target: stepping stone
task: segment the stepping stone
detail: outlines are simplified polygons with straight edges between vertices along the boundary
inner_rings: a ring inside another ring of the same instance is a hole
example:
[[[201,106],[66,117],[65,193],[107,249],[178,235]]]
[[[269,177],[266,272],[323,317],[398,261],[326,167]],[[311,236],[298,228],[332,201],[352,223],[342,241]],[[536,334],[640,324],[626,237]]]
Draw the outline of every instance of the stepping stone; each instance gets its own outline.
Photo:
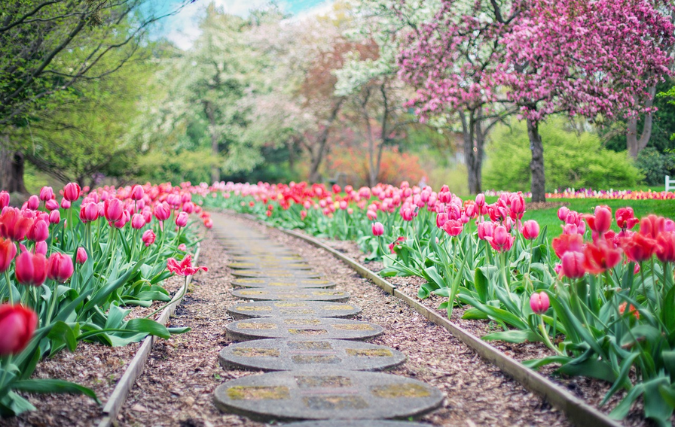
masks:
[[[299,317],[332,318],[340,318],[353,316],[361,312],[360,308],[354,305],[346,303],[325,302],[313,301],[298,301],[294,302],[280,301],[270,301],[266,302],[251,302],[247,303],[243,302],[232,306],[227,309],[228,313],[237,318],[247,318],[251,317],[262,318],[272,317],[277,318]]]
[[[233,281],[231,285],[246,288],[266,288],[284,290],[296,290],[308,288],[335,288],[335,284],[326,280],[320,279],[298,279],[296,278],[286,279],[252,278],[240,278]]]
[[[350,296],[347,292],[325,289],[286,290],[266,288],[255,288],[251,289],[241,289],[231,291],[231,294],[239,298],[256,301],[323,301],[344,302],[348,300]]]
[[[309,270],[312,268],[309,264],[300,262],[279,262],[269,261],[247,262],[243,262],[237,261],[226,264],[228,268],[235,269],[249,269],[253,270],[268,269],[278,269],[301,270]]]
[[[311,421],[297,422],[286,424],[284,424],[284,427],[431,427],[430,424],[402,421],[376,420],[328,420],[324,421]]]
[[[231,367],[249,369],[278,371],[306,369],[310,370],[331,369],[360,370],[380,370],[396,366],[404,362],[406,358],[402,353],[382,346],[360,342],[340,340],[323,340],[319,341],[276,339],[264,339],[229,345],[222,349],[219,355],[220,364],[226,370]]]
[[[251,375],[224,383],[215,390],[214,403],[221,411],[235,413],[259,420],[350,419],[406,418],[423,414],[439,406],[443,399],[443,393],[419,381],[388,374],[339,370],[329,371],[323,370],[314,372],[310,370],[277,372],[260,375]]]
[[[320,274],[314,272],[301,270],[270,269],[264,270],[236,270],[232,271],[232,275],[236,277],[258,277],[281,278],[321,278]]]
[[[346,339],[361,340],[377,336],[383,333],[383,328],[376,324],[346,319],[297,317],[299,318],[267,318],[249,319],[232,322],[226,326],[227,335],[231,340],[238,341],[267,338],[323,339]]]
[[[244,256],[234,256],[230,257],[233,262],[264,262],[268,260],[281,263],[294,262],[303,262],[304,260],[301,256],[258,256],[246,255]]]

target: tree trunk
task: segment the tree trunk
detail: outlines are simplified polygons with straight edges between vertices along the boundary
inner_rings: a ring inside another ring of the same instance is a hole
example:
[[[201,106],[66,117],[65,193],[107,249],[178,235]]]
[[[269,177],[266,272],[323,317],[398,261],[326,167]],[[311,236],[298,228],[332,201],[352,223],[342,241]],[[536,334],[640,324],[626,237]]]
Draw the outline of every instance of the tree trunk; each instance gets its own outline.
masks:
[[[311,183],[319,183],[321,177],[319,170],[326,152],[326,146],[331,126],[337,117],[339,111],[344,100],[342,97],[333,107],[330,115],[319,135],[316,142],[314,150],[310,150],[311,162],[310,166],[309,181]]]
[[[29,195],[24,183],[24,166],[25,158],[22,152],[5,149],[0,149],[0,190],[4,190],[10,193],[19,193],[23,195]]]
[[[218,136],[215,130],[216,121],[215,118],[215,108],[210,101],[203,101],[205,112],[209,121],[212,154],[216,160],[219,152],[218,147]],[[215,163],[211,168],[211,179],[212,183],[217,183],[220,179],[220,169]]]
[[[650,139],[651,135],[653,119],[653,113],[646,113],[642,133],[638,140],[637,133],[637,126],[638,116],[636,115],[627,120],[627,147],[628,155],[633,159],[637,159],[639,152],[643,150],[647,145]],[[648,108],[652,107],[657,87],[653,86],[649,88],[650,99],[644,105]]]
[[[482,190],[482,164],[484,136],[480,129],[481,113],[471,109],[468,113],[468,123],[467,120],[467,113],[460,111],[459,114],[462,125],[463,133],[465,165],[467,166],[469,194],[479,194]]]
[[[542,140],[538,130],[538,123],[528,119],[527,124],[528,134],[530,142],[530,146],[532,154],[532,158],[530,166],[531,172],[531,182],[532,202],[546,202],[545,191],[545,180],[544,157],[544,152]]]

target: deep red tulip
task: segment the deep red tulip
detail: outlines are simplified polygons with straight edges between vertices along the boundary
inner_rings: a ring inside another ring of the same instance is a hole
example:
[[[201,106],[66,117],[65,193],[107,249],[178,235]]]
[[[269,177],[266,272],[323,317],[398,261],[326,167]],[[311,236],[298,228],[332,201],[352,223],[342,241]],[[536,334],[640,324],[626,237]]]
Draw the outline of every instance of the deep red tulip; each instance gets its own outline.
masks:
[[[639,224],[639,219],[635,218],[633,209],[630,207],[618,208],[615,215],[616,217],[616,223],[619,228],[624,229],[632,229],[638,222]]]
[[[35,312],[28,308],[21,305],[4,304],[0,306],[0,331],[4,331],[0,336],[0,356],[16,355],[25,349],[32,337],[38,322],[38,318]]]
[[[601,241],[597,245],[589,242],[584,249],[584,257],[583,266],[587,273],[596,275],[602,273],[618,264],[621,259],[621,251],[615,248],[605,241]]]
[[[662,262],[675,262],[675,234],[668,232],[664,232],[659,234],[657,238],[656,255],[658,259]]]
[[[55,198],[54,192],[52,188],[53,187],[44,186],[40,191],[39,196],[39,200],[46,202]]]
[[[180,212],[176,218],[175,221],[176,226],[180,228],[184,227],[187,225],[189,217],[187,213],[185,212]]]
[[[72,260],[70,256],[56,252],[50,256],[47,262],[47,276],[51,279],[64,284],[72,275],[74,271],[74,268]]]
[[[569,251],[578,252],[582,252],[583,238],[580,234],[564,234],[552,240],[552,246],[557,256],[562,259],[563,254]]]
[[[530,220],[523,222],[523,226],[522,233],[524,238],[528,240],[533,240],[537,238],[540,232],[540,227],[538,223],[534,220]]]
[[[384,234],[384,228],[383,224],[379,222],[375,222],[372,226],[372,234],[375,236],[380,236]]]
[[[2,237],[9,238],[17,242],[23,240],[28,233],[33,224],[34,219],[28,216],[23,212],[18,209],[8,207],[3,210],[3,214],[0,217],[0,236]]]
[[[530,306],[533,312],[540,315],[545,313],[549,309],[550,305],[549,297],[546,292],[542,291],[538,293],[533,293],[530,298]]]
[[[78,200],[81,194],[81,190],[80,186],[76,183],[71,182],[64,187],[63,193],[64,197],[67,201],[72,202]]]
[[[142,238],[142,240],[144,243],[146,247],[148,247],[154,243],[156,238],[156,237],[155,233],[151,230],[147,230],[143,233]]]
[[[142,214],[134,214],[131,220],[131,224],[132,228],[137,230],[140,229],[144,227],[146,223],[144,218]]]
[[[47,278],[47,260],[43,254],[33,254],[27,250],[22,245],[22,253],[16,258],[15,267],[15,273],[17,281],[22,284],[27,285],[41,286]]]
[[[88,257],[86,250],[82,247],[77,248],[76,257],[76,263],[80,264],[84,264],[87,261]]]
[[[585,270],[583,266],[584,262],[584,255],[580,252],[569,251],[564,253],[561,259],[562,267],[562,274],[569,278],[580,278],[584,276]]]
[[[646,237],[640,233],[635,233],[628,238],[622,240],[622,246],[626,255],[631,261],[640,262],[650,259],[656,249],[656,240]]]
[[[17,250],[15,244],[9,239],[4,239],[0,236],[0,273],[5,272],[10,266],[13,260],[16,255]]]
[[[4,208],[10,204],[10,194],[6,191],[0,191],[0,210]]]
[[[142,186],[138,185],[134,185],[132,189],[130,194],[130,198],[137,201],[143,199],[144,195],[144,191]]]

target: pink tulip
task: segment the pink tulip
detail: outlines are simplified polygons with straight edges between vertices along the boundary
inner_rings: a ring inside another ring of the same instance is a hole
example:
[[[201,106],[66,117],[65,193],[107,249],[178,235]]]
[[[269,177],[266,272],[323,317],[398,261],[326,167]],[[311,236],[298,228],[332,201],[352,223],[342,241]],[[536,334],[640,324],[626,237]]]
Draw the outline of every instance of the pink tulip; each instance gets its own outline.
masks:
[[[40,254],[44,256],[46,256],[47,250],[48,250],[48,246],[46,242],[45,241],[41,241],[36,243],[34,251],[35,254]]]
[[[563,207],[560,207],[557,213],[559,219],[564,222],[566,221],[566,219],[570,212],[570,209],[565,206],[561,206]]]
[[[61,208],[65,209],[69,209],[71,206],[71,202],[69,201],[65,198],[63,198],[60,205],[61,205]]]
[[[0,237],[0,273],[5,272],[10,266],[17,252],[15,244],[9,239],[4,239]]]
[[[20,305],[4,304],[0,306],[0,330],[4,332],[0,336],[0,356],[16,355],[22,352],[29,343],[37,326],[38,322],[37,314],[30,309]]]
[[[28,209],[35,210],[39,209],[40,199],[35,195],[31,195],[27,201],[27,205]]]
[[[481,222],[477,224],[478,234],[479,239],[484,240],[488,237],[492,237],[495,226],[495,223],[491,222]]]
[[[154,214],[157,219],[162,222],[167,220],[170,217],[171,213],[171,209],[168,203],[166,202],[162,202],[164,203],[157,204],[154,209]]]
[[[451,236],[454,237],[460,235],[463,230],[463,225],[461,221],[453,220],[449,220],[447,221],[446,221],[442,228],[447,233]]]
[[[54,199],[50,199],[45,202],[45,207],[50,211],[58,210],[59,208],[59,203]]]
[[[584,255],[580,252],[569,251],[564,253],[561,259],[562,265],[562,274],[569,278],[580,278],[584,276],[585,270],[583,266],[584,260]]]
[[[176,226],[180,228],[184,227],[187,225],[189,217],[187,213],[186,212],[182,212],[176,217],[175,222]]]
[[[45,186],[40,190],[39,197],[40,200],[46,202],[50,200],[54,199],[55,196],[52,187]]]
[[[177,248],[178,251],[185,252],[187,251],[187,247],[186,244],[182,243],[184,244],[180,244]]]
[[[377,219],[377,212],[373,210],[368,210],[367,213],[367,218],[372,221],[373,220]]]
[[[528,220],[523,223],[523,228],[522,233],[524,238],[528,240],[533,240],[537,238],[540,232],[540,228],[538,223],[534,220]]]
[[[414,216],[414,210],[408,207],[406,207],[401,209],[400,214],[401,216],[404,221],[412,221],[412,220]]]
[[[134,185],[131,191],[130,198],[137,201],[143,199],[144,195],[144,191],[141,185]]]
[[[51,279],[64,284],[72,275],[74,271],[74,268],[72,260],[70,256],[56,252],[50,256],[47,262],[47,276]]]
[[[83,203],[81,207],[79,216],[81,221],[85,223],[94,221],[98,219],[99,215],[99,208],[97,204],[93,202]]]
[[[119,220],[122,216],[124,211],[124,207],[121,201],[116,198],[105,200],[104,205],[104,214],[106,219],[110,222],[114,222]]]
[[[10,194],[6,191],[0,191],[0,210],[4,208],[10,204]]]
[[[63,194],[64,194],[64,198],[70,202],[72,202],[78,200],[81,194],[81,190],[80,186],[76,183],[71,182],[64,187]]]
[[[485,205],[485,195],[482,193],[481,193],[477,195],[475,199],[475,203],[478,208],[483,208]]]
[[[493,237],[486,237],[486,239],[495,250],[499,252],[509,251],[512,246],[514,241],[514,237],[508,232],[505,226],[500,225],[495,227],[493,233]]]
[[[15,265],[15,275],[18,282],[25,285],[41,286],[47,278],[47,260],[43,254],[33,254],[27,250],[23,245],[21,245],[22,253],[16,258]]]
[[[384,228],[383,224],[379,222],[375,222],[372,226],[372,232],[374,236],[380,236],[384,234]]]
[[[190,214],[194,212],[194,204],[191,202],[185,202],[183,205],[182,210],[188,214]]]
[[[549,298],[547,292],[542,291],[538,293],[533,293],[530,298],[530,306],[533,312],[540,315],[545,313],[549,309],[550,305]]]
[[[49,236],[49,227],[47,222],[41,219],[34,222],[27,235],[28,239],[37,242],[41,242],[46,240]]]
[[[448,215],[445,213],[438,213],[436,217],[436,224],[438,228],[442,228],[444,224],[448,221]]]
[[[140,229],[144,227],[146,223],[144,218],[142,214],[134,214],[131,220],[131,224],[132,228],[137,230]]]
[[[130,220],[130,215],[128,211],[124,210],[123,209],[122,215],[118,220],[111,224],[115,227],[119,229],[123,228]]]
[[[80,264],[84,264],[87,261],[88,257],[86,250],[82,247],[77,248],[76,257],[76,263]]]
[[[155,233],[151,230],[147,230],[143,233],[142,238],[142,240],[144,243],[146,247],[148,247],[154,243],[156,238],[156,237]]]

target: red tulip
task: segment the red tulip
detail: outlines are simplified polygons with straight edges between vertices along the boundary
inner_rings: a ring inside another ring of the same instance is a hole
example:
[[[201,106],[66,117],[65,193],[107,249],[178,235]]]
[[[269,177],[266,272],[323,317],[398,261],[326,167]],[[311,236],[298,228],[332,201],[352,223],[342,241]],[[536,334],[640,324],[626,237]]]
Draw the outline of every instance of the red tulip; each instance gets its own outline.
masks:
[[[622,240],[623,249],[627,256],[632,261],[639,262],[647,260],[654,254],[656,247],[656,241],[653,239],[645,237],[642,233],[635,233],[628,238]]]
[[[661,217],[651,214],[641,220],[639,233],[646,237],[653,239],[656,239],[661,232],[665,231],[665,218]]]
[[[540,227],[538,223],[534,220],[530,220],[523,222],[523,228],[522,233],[524,238],[528,240],[533,240],[537,238],[540,232]]]
[[[205,220],[204,221],[204,225],[207,229],[211,229],[213,227],[213,223],[211,219],[209,218]]]
[[[146,223],[143,215],[137,213],[132,216],[131,220],[131,224],[132,228],[137,230],[142,228],[144,227]]]
[[[564,253],[561,259],[562,265],[562,274],[569,278],[580,278],[584,276],[585,270],[583,266],[584,262],[584,255],[580,252],[569,251]]]
[[[598,275],[602,273],[618,264],[621,259],[621,251],[613,248],[606,242],[602,241],[597,244],[588,243],[584,250],[584,257],[583,266],[587,273]]]
[[[186,212],[182,212],[180,213],[179,213],[175,220],[175,223],[177,227],[181,228],[186,226],[188,222],[189,217],[187,213]]]
[[[155,233],[151,230],[147,230],[143,233],[142,238],[142,240],[144,243],[146,247],[148,247],[154,243],[156,238],[156,237]]]
[[[52,254],[47,261],[47,276],[51,279],[64,284],[72,275],[74,271],[73,263],[70,256],[58,252]]]
[[[495,227],[493,232],[493,236],[485,238],[496,251],[500,252],[509,251],[512,246],[514,241],[514,237],[507,231],[506,227],[501,225]]]
[[[175,258],[170,258],[167,262],[167,269],[171,272],[178,275],[185,276],[192,275],[201,270],[208,272],[208,267],[198,267],[192,266],[191,257],[190,255],[186,255],[184,259],[179,263]]]
[[[9,239],[4,239],[0,236],[0,273],[6,272],[10,266],[12,261],[16,255],[17,249],[13,242]]]
[[[144,191],[141,185],[134,185],[132,189],[130,194],[130,198],[137,201],[143,199],[144,195]]]
[[[463,224],[461,221],[453,220],[449,220],[447,221],[446,221],[442,228],[447,233],[451,236],[454,237],[460,235],[463,230]]]
[[[0,210],[10,205],[10,194],[6,191],[0,191]]]
[[[578,234],[564,234],[552,240],[552,246],[556,255],[560,258],[562,258],[563,254],[569,251],[578,252],[582,251],[583,240],[582,236]]]
[[[375,222],[372,226],[372,234],[375,236],[379,236],[383,235],[384,231],[384,227],[382,223],[378,222]]]
[[[28,239],[32,241],[39,242],[45,241],[49,236],[49,227],[47,222],[43,220],[39,219],[39,220],[34,221],[32,226],[27,235]]]
[[[30,309],[20,305],[4,304],[0,306],[0,331],[4,331],[0,336],[0,356],[16,355],[25,349],[32,337],[38,322],[38,318],[35,312]]]
[[[33,224],[34,219],[25,215],[23,212],[15,208],[5,208],[3,213],[0,217],[0,236],[2,237],[9,238],[17,242],[23,240]]]
[[[15,273],[17,281],[21,284],[39,286],[43,284],[47,276],[47,260],[43,254],[33,254],[26,250],[25,246],[21,246],[22,252],[16,259],[15,266]]]
[[[627,303],[628,302],[624,302],[619,305],[618,310],[620,315],[623,316],[625,312],[627,305],[629,309],[629,314],[633,315],[634,318],[639,320],[640,316],[639,311],[631,304],[629,307]]]
[[[549,298],[547,292],[542,291],[538,293],[533,293],[530,298],[530,306],[533,312],[540,315],[545,313],[549,309],[550,305]]]
[[[334,194],[339,194],[341,191],[341,187],[339,185],[335,184],[332,186],[332,190]]]
[[[44,186],[40,191],[39,196],[39,200],[46,202],[55,198],[55,196],[52,187]]]
[[[624,229],[631,229],[640,221],[634,217],[634,210],[630,207],[618,208],[615,215],[616,217],[616,223],[619,228]]]
[[[675,234],[668,232],[664,232],[659,234],[657,238],[656,255],[658,259],[662,262],[675,262]]]
[[[81,190],[80,186],[76,183],[71,182],[65,186],[63,191],[64,197],[67,201],[72,202],[78,200],[81,194]]]
[[[124,208],[123,204],[119,199],[115,198],[111,198],[104,202],[104,214],[106,219],[110,222],[114,222],[119,220],[123,216]]]
[[[76,257],[76,263],[80,264],[84,264],[87,261],[88,257],[86,250],[82,247],[77,248]]]
[[[611,210],[607,207],[603,206],[597,206],[595,209],[595,215],[585,215],[583,216],[591,230],[601,237],[610,229],[612,220]]]

